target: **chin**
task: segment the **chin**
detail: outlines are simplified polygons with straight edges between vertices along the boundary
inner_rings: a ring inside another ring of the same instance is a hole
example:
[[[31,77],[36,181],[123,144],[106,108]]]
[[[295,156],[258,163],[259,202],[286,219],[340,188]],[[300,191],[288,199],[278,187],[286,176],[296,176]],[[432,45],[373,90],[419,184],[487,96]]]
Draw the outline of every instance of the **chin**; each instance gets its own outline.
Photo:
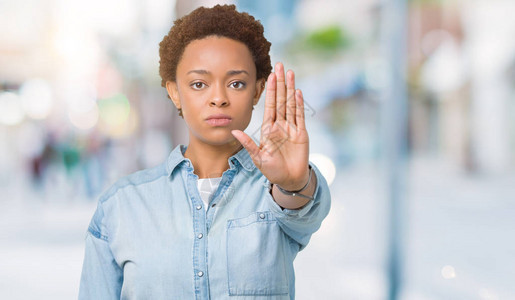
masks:
[[[201,139],[204,143],[217,146],[224,146],[230,144],[239,144],[239,142],[232,134],[231,135],[230,130],[226,133],[222,134],[216,134],[208,136],[203,136]]]

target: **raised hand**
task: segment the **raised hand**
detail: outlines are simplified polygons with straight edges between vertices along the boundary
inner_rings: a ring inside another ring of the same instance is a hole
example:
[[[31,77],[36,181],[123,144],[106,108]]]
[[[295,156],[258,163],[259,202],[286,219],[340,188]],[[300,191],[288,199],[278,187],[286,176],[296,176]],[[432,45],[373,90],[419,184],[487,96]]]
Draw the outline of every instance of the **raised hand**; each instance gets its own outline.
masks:
[[[295,76],[293,71],[289,70],[285,75],[282,63],[277,63],[274,70],[268,77],[266,92],[265,109],[259,146],[246,134],[239,130],[233,130],[232,134],[247,149],[255,164],[271,183],[279,185],[284,189],[292,191],[301,189],[308,182],[309,171],[308,167],[309,151],[309,140],[305,125],[304,103],[301,90],[295,90]]]

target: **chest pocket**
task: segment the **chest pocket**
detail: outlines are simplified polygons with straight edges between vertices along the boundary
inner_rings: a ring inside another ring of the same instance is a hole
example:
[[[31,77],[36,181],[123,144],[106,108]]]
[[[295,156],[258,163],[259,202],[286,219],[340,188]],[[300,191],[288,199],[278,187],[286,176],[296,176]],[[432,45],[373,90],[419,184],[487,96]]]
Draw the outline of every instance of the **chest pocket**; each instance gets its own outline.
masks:
[[[227,262],[229,295],[284,295],[288,294],[288,282],[285,256],[284,249],[285,237],[275,219],[270,212],[257,212],[247,217],[228,221],[227,232]]]

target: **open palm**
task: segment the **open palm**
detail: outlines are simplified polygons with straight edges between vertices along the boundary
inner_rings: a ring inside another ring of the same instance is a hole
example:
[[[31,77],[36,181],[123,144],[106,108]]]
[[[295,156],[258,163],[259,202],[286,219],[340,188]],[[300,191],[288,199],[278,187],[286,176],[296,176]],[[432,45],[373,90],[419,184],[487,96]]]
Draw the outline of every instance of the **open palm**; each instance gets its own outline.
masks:
[[[232,131],[233,134],[247,150],[251,156],[255,164],[271,183],[277,184],[288,190],[298,190],[307,182],[309,174],[308,164],[309,154],[309,138],[305,126],[304,102],[301,91],[295,89],[295,79],[293,71],[289,70],[285,77],[283,63],[276,63],[275,72],[269,75],[267,82],[264,119],[261,128],[261,134],[259,147],[247,134],[239,130]]]

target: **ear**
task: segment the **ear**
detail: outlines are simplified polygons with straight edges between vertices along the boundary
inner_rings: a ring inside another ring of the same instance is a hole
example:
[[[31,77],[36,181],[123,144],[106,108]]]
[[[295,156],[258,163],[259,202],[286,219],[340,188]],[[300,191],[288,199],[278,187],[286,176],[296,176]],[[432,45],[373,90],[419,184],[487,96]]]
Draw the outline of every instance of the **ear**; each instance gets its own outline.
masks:
[[[255,94],[253,100],[253,105],[256,105],[258,102],[265,88],[265,79],[260,79],[256,81],[256,89]]]
[[[176,82],[172,81],[167,81],[166,84],[166,88],[169,96],[172,101],[176,107],[177,109],[181,109],[181,104],[179,98],[178,87]]]

